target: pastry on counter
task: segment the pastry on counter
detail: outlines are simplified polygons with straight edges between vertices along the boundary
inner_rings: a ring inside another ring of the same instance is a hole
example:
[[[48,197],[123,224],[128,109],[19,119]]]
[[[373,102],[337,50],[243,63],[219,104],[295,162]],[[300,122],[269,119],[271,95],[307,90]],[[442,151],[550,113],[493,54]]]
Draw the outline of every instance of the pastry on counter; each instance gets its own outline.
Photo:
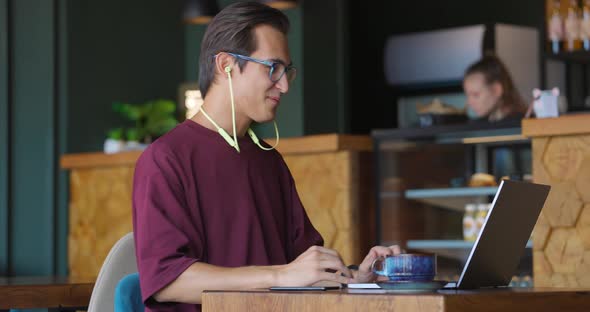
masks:
[[[497,186],[497,183],[494,176],[486,173],[476,173],[471,176],[468,186],[473,187],[482,187]]]
[[[465,108],[457,108],[449,104],[443,103],[439,98],[435,98],[431,103],[427,104],[417,103],[416,105],[416,109],[419,114],[448,114],[452,115],[453,114],[466,114]]]
[[[464,108],[457,108],[449,104],[444,103],[436,97],[431,103],[426,105],[419,103],[415,104],[419,119],[419,125],[422,127],[426,127],[436,125],[450,124],[457,123],[462,123],[467,121],[467,116]]]

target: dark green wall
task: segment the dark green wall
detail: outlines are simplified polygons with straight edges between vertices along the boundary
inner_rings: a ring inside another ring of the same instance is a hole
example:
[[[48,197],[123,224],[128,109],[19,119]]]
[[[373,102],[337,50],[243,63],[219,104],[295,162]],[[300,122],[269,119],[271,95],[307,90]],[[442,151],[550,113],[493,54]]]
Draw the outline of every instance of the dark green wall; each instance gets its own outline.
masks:
[[[55,91],[57,95],[56,100],[55,116],[56,124],[56,144],[55,149],[58,156],[55,161],[59,162],[59,156],[65,154],[67,150],[68,122],[67,73],[68,63],[67,44],[67,29],[68,23],[67,12],[67,0],[57,0],[56,9],[56,43],[57,51],[55,60],[56,64],[55,69],[56,71],[57,83]],[[56,252],[56,275],[68,275],[67,262],[67,247],[69,199],[69,187],[68,172],[59,169],[59,163],[54,164],[58,170],[55,176],[54,182],[57,187],[55,207],[56,211],[55,216],[56,231],[54,244]]]
[[[119,0],[93,1],[69,0],[67,4],[68,15],[67,40],[68,70],[67,74],[68,124],[67,152],[84,152],[101,150],[108,129],[121,124],[122,120],[115,116],[111,109],[112,102],[119,101],[138,103],[160,97],[176,100],[178,86],[184,79],[184,26],[181,21],[182,1],[138,0],[117,1]]]
[[[0,126],[0,219],[2,225],[0,233],[0,271],[2,275],[43,275],[66,274],[66,244],[67,222],[65,209],[66,183],[58,168],[58,158],[63,144],[59,138],[60,131],[65,123],[59,114],[61,110],[59,64],[59,2],[42,0],[2,0],[0,14]]]
[[[206,29],[206,25],[187,25],[185,28],[185,72],[185,80],[188,81],[194,82],[198,81],[199,62],[200,48],[200,43],[204,35]]]
[[[303,44],[303,51],[306,73],[304,83],[304,114],[305,134],[328,133],[345,133],[349,131],[348,122],[349,100],[349,71],[348,42],[350,37],[348,18],[348,1],[332,0],[325,0],[321,1],[304,1],[303,6],[303,33],[305,34]]]
[[[140,102],[159,97],[176,99],[177,87],[184,79],[184,26],[181,21],[181,1],[137,0],[128,1],[30,0],[0,0],[0,275],[67,275],[67,216],[68,188],[67,173],[58,168],[59,157],[67,152],[92,152],[102,150],[106,130],[110,127],[119,126],[121,121],[111,110],[112,101]]]
[[[10,167],[8,160],[8,132],[9,128],[8,107],[8,76],[9,72],[8,51],[8,17],[7,10],[8,0],[0,0],[0,275],[6,275],[7,271],[8,256],[8,234],[9,230],[8,215],[8,196],[9,192],[8,187],[8,171]]]
[[[11,222],[10,242],[12,247],[9,255],[10,273],[18,275],[44,275],[53,273],[55,261],[54,238],[54,203],[56,191],[54,180],[56,172],[55,163],[54,136],[55,76],[54,65],[55,49],[54,8],[53,1],[39,0],[12,0],[13,35],[12,46],[12,79],[11,144],[10,149],[12,171],[10,177],[11,193]]]

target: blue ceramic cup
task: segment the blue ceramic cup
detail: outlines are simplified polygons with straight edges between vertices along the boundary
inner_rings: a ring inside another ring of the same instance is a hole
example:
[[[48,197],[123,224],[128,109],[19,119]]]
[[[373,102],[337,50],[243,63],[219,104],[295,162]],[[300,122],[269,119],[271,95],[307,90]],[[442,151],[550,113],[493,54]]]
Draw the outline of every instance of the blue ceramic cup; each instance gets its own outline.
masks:
[[[436,274],[436,254],[399,254],[385,257],[386,258],[381,257],[374,260],[371,266],[371,270],[376,274],[388,277],[390,281],[432,281]]]

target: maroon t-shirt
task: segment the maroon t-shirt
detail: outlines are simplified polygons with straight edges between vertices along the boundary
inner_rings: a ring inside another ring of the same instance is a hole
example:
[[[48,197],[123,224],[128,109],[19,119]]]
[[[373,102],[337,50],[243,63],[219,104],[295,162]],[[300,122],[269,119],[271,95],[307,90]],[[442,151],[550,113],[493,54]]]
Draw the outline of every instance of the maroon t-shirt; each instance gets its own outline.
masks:
[[[232,267],[255,265],[273,265],[289,263],[312,245],[323,245],[323,239],[310,222],[298,196],[293,179],[282,157],[275,151],[263,151],[247,137],[239,138],[240,154],[217,133],[190,120],[186,120],[168,133],[155,141],[143,152],[136,165],[133,189],[133,226],[142,296],[148,311],[200,311],[200,305],[157,303],[152,297],[155,293],[174,280],[194,262],[199,261],[219,266]]]

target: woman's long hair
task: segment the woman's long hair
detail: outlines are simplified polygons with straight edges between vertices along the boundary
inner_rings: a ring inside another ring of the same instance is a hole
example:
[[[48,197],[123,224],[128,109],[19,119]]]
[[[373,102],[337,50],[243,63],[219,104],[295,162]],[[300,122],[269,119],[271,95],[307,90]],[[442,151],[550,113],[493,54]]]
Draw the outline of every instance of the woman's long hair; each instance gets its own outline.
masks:
[[[487,54],[477,62],[471,65],[466,71],[464,77],[477,73],[482,73],[488,86],[496,82],[500,83],[503,89],[503,92],[499,100],[500,101],[499,106],[495,109],[507,110],[507,115],[518,114],[524,114],[527,110],[528,107],[516,88],[510,75],[506,67],[500,59],[493,54]]]

